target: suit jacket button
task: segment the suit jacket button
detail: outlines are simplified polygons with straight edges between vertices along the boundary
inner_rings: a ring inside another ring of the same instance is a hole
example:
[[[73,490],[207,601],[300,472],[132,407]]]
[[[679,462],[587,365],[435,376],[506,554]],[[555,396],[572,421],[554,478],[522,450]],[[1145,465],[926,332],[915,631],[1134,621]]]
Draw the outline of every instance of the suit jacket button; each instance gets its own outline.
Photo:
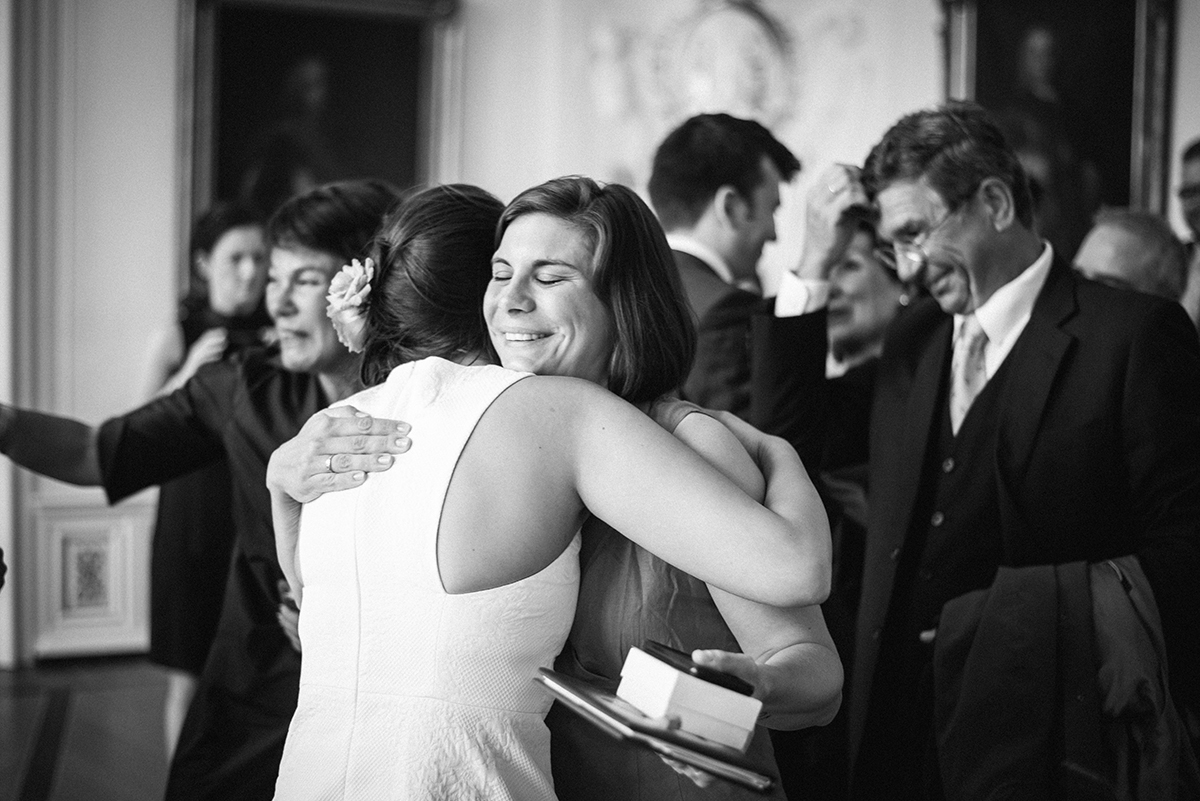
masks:
[[[944,473],[948,473],[952,472],[955,466],[955,460],[951,457],[947,457],[942,464],[942,469]]]
[[[937,511],[932,514],[930,522],[933,527],[938,527],[942,525],[945,519],[944,515],[941,511]]]
[[[879,640],[881,633],[881,628],[877,628],[872,631],[871,636],[873,640]]]
[[[893,561],[897,561],[900,554],[900,548],[895,548],[890,555],[890,559]]]

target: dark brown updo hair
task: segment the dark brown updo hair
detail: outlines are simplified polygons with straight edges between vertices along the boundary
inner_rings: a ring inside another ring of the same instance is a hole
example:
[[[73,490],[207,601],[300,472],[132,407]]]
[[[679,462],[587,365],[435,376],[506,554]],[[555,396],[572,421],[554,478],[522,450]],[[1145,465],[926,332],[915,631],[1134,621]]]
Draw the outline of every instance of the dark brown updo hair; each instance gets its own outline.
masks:
[[[453,359],[466,355],[492,353],[482,315],[483,296],[490,280],[494,233],[504,206],[497,198],[479,187],[463,184],[433,186],[409,196],[384,221],[372,252],[376,266],[366,313],[367,322],[360,378],[366,386],[379,385],[398,364],[431,356]]]

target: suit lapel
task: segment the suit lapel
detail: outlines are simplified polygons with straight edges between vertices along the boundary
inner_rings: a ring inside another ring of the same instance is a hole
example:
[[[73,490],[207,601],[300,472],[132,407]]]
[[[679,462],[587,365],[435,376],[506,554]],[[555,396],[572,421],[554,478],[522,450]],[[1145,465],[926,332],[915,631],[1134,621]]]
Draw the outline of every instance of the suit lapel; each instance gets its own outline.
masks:
[[[898,449],[895,453],[897,460],[896,468],[895,496],[886,507],[895,512],[889,522],[897,543],[901,541],[909,526],[937,413],[937,405],[945,369],[952,319],[948,315],[934,329],[917,359],[913,376],[912,390],[905,405],[902,433]]]
[[[1062,329],[1063,323],[1074,314],[1077,308],[1073,282],[1068,267],[1056,259],[1047,278],[1047,282],[1035,303],[1028,323],[1008,357],[1012,362],[1005,394],[1001,402],[1001,416],[997,454],[997,467],[1002,486],[1009,480],[1023,474],[1028,464],[1050,393],[1064,357],[1073,342],[1073,337]]]

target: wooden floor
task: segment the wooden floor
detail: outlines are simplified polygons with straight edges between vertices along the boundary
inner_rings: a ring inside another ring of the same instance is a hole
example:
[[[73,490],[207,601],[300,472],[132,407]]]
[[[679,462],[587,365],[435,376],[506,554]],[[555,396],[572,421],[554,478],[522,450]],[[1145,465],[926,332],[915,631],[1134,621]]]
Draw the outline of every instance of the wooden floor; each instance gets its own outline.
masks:
[[[161,799],[166,777],[162,714],[166,683],[164,671],[138,657],[42,662],[34,670],[0,671],[0,801],[155,801]]]

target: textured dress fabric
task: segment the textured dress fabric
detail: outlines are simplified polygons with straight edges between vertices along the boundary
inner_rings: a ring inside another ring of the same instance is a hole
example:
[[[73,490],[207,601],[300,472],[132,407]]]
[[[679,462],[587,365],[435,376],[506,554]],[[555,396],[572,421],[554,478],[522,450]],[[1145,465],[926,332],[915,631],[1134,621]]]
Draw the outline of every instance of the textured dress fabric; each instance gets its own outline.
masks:
[[[345,401],[374,415],[410,422],[420,437],[404,458],[357,489],[326,495],[304,508],[299,545],[300,566],[304,587],[300,629],[303,652],[299,704],[289,731],[276,790],[277,799],[521,799],[555,799],[550,770],[550,742],[544,720],[551,698],[533,680],[539,667],[549,667],[564,644],[574,613],[579,581],[579,535],[552,564],[528,578],[486,591],[449,595],[442,586],[437,561],[437,536],[443,503],[457,460],[482,415],[499,394],[526,375],[493,367],[464,367],[433,358],[396,367],[386,382]]]
[[[568,643],[555,665],[558,671],[615,692],[627,651],[649,638],[689,652],[698,648],[714,648],[736,652],[741,650],[712,599],[706,584],[641,548],[599,519],[591,518],[584,526],[580,558],[581,580],[578,604]],[[546,720],[552,733],[555,787],[562,801],[724,801],[764,797],[721,780],[703,789],[649,752],[611,737],[557,703]],[[672,434],[684,417],[700,408],[687,402],[667,398],[652,405],[649,416]],[[758,726],[746,755],[765,770],[778,776],[768,731]],[[771,798],[784,798],[778,785]]]

